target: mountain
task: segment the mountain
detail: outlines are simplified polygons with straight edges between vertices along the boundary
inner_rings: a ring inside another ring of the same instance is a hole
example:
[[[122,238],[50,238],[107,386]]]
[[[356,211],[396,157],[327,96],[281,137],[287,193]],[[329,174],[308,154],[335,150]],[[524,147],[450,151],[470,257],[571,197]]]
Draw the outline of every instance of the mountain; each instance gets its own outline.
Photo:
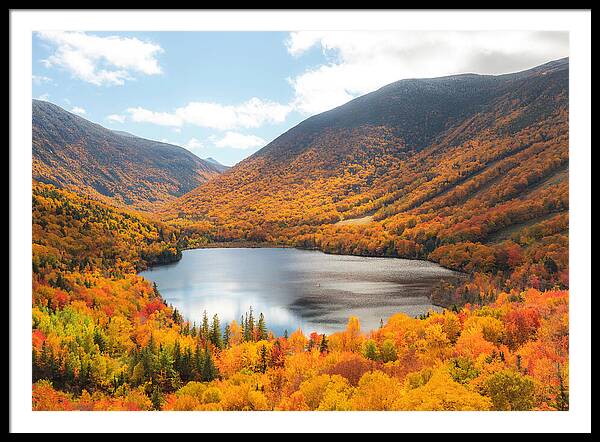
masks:
[[[222,172],[226,171],[226,170],[230,169],[230,166],[226,166],[222,164],[213,158],[211,157],[207,157],[209,158],[205,158],[204,161],[208,162],[219,168],[221,171]]]
[[[95,196],[106,201],[143,210],[151,210],[186,193],[220,173],[222,168],[197,157],[185,149],[177,146],[141,138],[125,132],[110,130],[71,113],[49,102],[33,100],[32,129],[33,179]]]
[[[485,268],[484,253],[500,254],[499,246],[509,239],[521,247],[527,267],[519,277],[526,278],[538,275],[547,281],[566,280],[565,237],[568,227],[568,59],[561,59],[521,72],[502,75],[464,74],[438,78],[400,80],[324,113],[308,118],[223,174],[169,204],[164,215],[186,219],[190,224],[197,224],[200,233],[217,240],[261,240],[318,248],[331,252],[433,259],[452,268],[471,271],[465,267]],[[545,247],[544,252],[560,270],[546,273],[532,246]],[[535,237],[533,243],[522,242]]]

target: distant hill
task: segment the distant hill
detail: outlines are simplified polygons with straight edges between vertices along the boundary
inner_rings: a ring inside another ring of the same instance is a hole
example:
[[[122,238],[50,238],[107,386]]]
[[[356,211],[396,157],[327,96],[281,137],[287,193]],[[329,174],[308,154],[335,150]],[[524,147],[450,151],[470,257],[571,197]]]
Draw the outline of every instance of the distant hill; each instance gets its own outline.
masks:
[[[226,166],[222,164],[213,158],[212,157],[209,157],[204,159],[204,161],[206,161],[216,166],[221,169],[222,173],[223,172],[227,170],[230,169],[230,166]]]
[[[186,193],[220,173],[223,169],[217,165],[199,158],[184,148],[138,137],[126,132],[110,130],[71,113],[49,102],[33,100],[32,130],[33,179],[99,197],[118,204],[144,210],[152,210]]]

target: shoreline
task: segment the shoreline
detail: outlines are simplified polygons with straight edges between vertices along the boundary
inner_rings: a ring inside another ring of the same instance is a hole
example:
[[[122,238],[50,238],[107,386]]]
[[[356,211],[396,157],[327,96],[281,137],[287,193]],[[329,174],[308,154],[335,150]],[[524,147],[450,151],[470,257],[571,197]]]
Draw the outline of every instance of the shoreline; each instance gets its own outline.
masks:
[[[182,249],[182,251],[189,250],[203,249],[218,248],[294,248],[293,246],[285,245],[281,245],[273,243],[267,242],[241,241],[231,241],[229,242],[213,242],[202,245],[197,247],[193,247]]]
[[[400,259],[414,261],[422,261],[434,264],[463,276],[468,276],[471,274],[454,269],[445,266],[437,262],[419,258],[414,258],[398,256],[366,255],[356,254],[338,253],[321,250],[317,247],[313,247],[311,248],[265,242],[241,241],[233,241],[229,242],[213,242],[201,246],[182,249],[182,252],[188,250],[219,248],[285,248],[308,251],[318,251],[328,255],[351,256],[369,258],[377,258]]]

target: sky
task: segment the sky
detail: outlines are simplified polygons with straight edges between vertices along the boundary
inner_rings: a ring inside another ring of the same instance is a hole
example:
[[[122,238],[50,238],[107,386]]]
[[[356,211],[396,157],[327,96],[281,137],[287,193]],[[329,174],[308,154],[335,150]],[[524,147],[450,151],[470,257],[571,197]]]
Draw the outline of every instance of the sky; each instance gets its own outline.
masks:
[[[569,32],[515,31],[311,31],[283,32],[96,32],[41,31],[34,33],[32,40],[32,94],[34,98],[50,101],[70,111],[110,129],[126,131],[138,136],[182,146],[202,158],[211,157],[230,167],[255,152],[283,133],[308,117],[333,108],[392,82],[407,78],[426,78],[463,73],[500,74],[527,69],[569,55]]]

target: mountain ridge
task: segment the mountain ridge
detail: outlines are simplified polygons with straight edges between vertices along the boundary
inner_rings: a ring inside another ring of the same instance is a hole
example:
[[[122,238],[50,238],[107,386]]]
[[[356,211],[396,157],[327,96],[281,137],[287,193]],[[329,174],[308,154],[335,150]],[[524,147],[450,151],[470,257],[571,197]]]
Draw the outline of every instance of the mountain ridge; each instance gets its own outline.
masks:
[[[551,72],[568,67],[568,57],[556,60],[519,72],[496,75],[488,75],[468,73],[451,75],[442,77],[405,79],[394,82],[384,86],[375,91],[363,95],[335,108],[310,117],[287,131],[248,158],[258,157],[270,151],[282,137],[300,128],[306,132],[310,132],[324,125],[329,119],[341,119],[340,113],[349,111],[352,115],[349,120],[345,120],[337,127],[355,127],[359,116],[354,109],[368,101],[390,92],[402,92],[407,90],[409,86],[418,85],[433,87],[458,82],[463,82],[470,79],[478,81],[480,86],[486,83],[497,82],[506,82],[529,78],[533,75]],[[479,88],[471,93],[482,103],[486,95],[481,95]],[[385,121],[377,120],[367,121],[372,125],[381,124]],[[432,137],[425,137],[429,142]],[[471,114],[477,110],[472,109]],[[406,142],[411,144],[411,139]],[[360,124],[366,124],[363,120]],[[381,106],[377,101],[375,104]],[[363,111],[363,118],[366,116]]]
[[[221,172],[221,168],[201,159],[182,147],[143,138],[130,134],[111,130],[71,113],[52,103],[38,100],[32,100],[32,131],[33,179],[89,194],[114,203],[143,210],[151,210],[186,193]]]

